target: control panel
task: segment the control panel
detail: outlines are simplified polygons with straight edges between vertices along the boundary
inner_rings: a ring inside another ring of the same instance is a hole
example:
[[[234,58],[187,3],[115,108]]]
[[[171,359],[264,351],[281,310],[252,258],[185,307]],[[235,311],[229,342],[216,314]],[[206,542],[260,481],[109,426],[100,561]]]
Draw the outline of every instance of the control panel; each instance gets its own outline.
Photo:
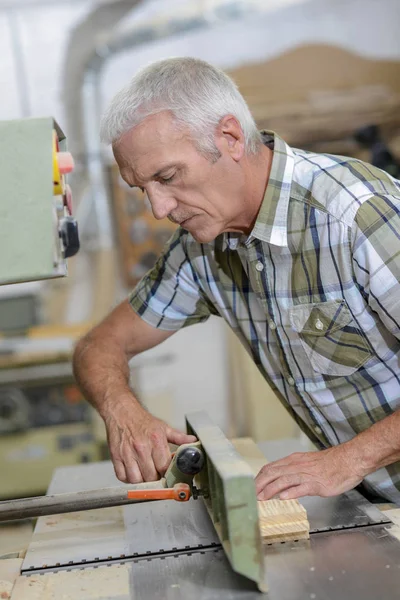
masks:
[[[1,225],[0,246],[0,284],[13,283],[64,276],[68,273],[66,259],[76,254],[79,248],[78,226],[72,214],[72,200],[71,191],[67,182],[67,176],[73,169],[73,159],[67,148],[65,135],[53,118],[31,118],[11,121],[0,121],[0,221]]]

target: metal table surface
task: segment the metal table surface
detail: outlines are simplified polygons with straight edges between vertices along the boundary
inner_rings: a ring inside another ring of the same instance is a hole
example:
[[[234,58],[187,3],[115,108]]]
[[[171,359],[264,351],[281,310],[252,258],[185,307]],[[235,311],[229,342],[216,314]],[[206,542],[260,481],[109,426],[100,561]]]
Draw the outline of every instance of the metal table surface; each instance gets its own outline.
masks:
[[[39,518],[23,564],[23,571],[67,565],[77,565],[114,559],[172,552],[220,545],[219,541],[202,500],[191,500],[185,503],[162,501],[57,515]],[[301,500],[307,511],[311,532],[325,531],[384,523],[389,521],[384,515],[358,493],[354,491],[347,494],[332,498],[305,498]],[[60,468],[55,471],[48,493],[53,494],[118,485],[130,489],[129,485],[118,482],[110,462],[105,462]]]
[[[118,563],[110,563],[106,566],[79,568],[61,568],[54,572],[47,570],[21,577],[11,600],[28,600],[46,597],[53,600],[60,598],[77,600],[91,598],[114,600],[241,600],[253,600],[264,598],[270,600],[378,600],[381,596],[385,600],[399,599],[400,571],[400,543],[388,533],[382,525],[365,528],[329,533],[314,534],[309,541],[271,545],[265,549],[269,594],[261,594],[245,579],[233,573],[221,548],[192,552],[188,554],[162,556]],[[90,595],[79,595],[89,589],[93,590]],[[112,581],[106,591],[104,585]]]
[[[248,581],[233,573],[215,534],[201,499],[183,504],[168,502],[157,502],[40,518],[23,565],[24,576],[19,579],[13,599],[54,598],[129,600],[165,599],[228,600],[262,598],[273,600],[357,600],[398,599],[400,583],[400,542],[390,534],[390,526],[382,513],[356,492],[329,499],[306,498],[301,501],[307,507],[312,533],[309,541],[275,544],[264,547],[269,591],[267,595],[260,594]],[[48,493],[58,493],[117,484],[111,464],[106,462],[57,469]]]

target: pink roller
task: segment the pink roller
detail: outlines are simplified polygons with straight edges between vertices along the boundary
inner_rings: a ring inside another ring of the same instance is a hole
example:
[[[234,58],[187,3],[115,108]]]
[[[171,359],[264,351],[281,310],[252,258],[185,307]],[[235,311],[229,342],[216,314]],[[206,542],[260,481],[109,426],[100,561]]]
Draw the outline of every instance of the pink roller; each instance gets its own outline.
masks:
[[[57,155],[57,160],[60,173],[64,175],[69,173],[73,171],[74,167],[74,161],[72,156],[70,152],[58,152]]]

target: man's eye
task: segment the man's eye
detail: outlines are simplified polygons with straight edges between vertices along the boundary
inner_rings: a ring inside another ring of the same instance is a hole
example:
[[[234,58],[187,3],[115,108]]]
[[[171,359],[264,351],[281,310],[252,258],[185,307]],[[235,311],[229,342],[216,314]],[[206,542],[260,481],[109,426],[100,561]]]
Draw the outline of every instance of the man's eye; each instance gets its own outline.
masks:
[[[175,173],[169,177],[164,177],[160,178],[160,182],[163,184],[167,184],[171,182],[174,178],[175,177]]]

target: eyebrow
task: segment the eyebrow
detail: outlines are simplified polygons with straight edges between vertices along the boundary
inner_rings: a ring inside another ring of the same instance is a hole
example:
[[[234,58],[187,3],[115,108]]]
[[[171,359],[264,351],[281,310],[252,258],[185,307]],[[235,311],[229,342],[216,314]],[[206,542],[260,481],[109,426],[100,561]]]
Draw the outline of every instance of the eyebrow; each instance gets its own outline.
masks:
[[[173,167],[180,168],[181,164],[174,162],[165,165],[147,179],[148,180],[150,180],[158,177],[165,171]],[[128,184],[130,188],[137,188],[141,189],[142,186],[135,184],[134,185]]]
[[[180,166],[176,163],[174,162],[165,165],[160,169],[152,175],[150,179],[153,179],[158,177],[165,171],[173,167],[176,167]]]

